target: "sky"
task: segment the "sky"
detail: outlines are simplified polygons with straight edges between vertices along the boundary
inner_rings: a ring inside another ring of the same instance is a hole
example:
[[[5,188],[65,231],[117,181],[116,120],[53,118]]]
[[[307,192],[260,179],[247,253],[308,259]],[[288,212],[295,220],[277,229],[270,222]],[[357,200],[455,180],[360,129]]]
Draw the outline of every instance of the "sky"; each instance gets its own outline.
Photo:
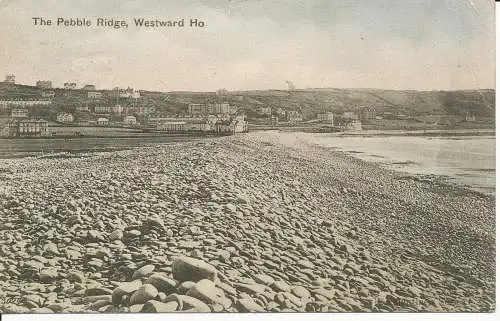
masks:
[[[165,91],[184,90],[197,91],[269,89],[285,89],[287,80],[293,82],[296,88],[362,88],[440,90],[495,88],[495,31],[494,2],[490,0],[337,0],[106,0],[0,0],[0,75],[10,73],[16,75],[16,82],[33,85],[38,80],[51,80],[56,88],[71,80],[79,85],[94,84],[101,89],[129,86],[138,89]],[[185,20],[184,28],[137,28],[133,18],[145,18],[149,20]],[[54,25],[58,18],[85,18],[91,21],[92,27],[66,27]],[[98,17],[127,21],[130,27],[118,29],[94,26]],[[53,26],[34,26],[32,17],[42,17],[53,21]],[[190,18],[205,22],[205,27],[188,27]]]

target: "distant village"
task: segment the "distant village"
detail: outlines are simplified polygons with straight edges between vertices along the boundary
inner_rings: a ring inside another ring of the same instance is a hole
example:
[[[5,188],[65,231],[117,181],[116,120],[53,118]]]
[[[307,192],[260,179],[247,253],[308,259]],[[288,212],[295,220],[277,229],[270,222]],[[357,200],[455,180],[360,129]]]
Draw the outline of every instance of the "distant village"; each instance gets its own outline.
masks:
[[[211,133],[227,135],[249,131],[245,114],[240,113],[238,109],[226,102],[208,102],[204,104],[192,103],[187,103],[185,107],[185,113],[180,115],[159,115],[153,106],[141,106],[139,102],[141,96],[140,92],[131,88],[122,89],[117,87],[107,93],[109,99],[116,100],[117,104],[109,105],[102,105],[88,102],[95,102],[101,100],[105,94],[101,91],[97,91],[95,85],[85,85],[79,90],[86,91],[85,103],[68,109],[73,109],[73,112],[67,111],[58,112],[54,119],[45,119],[34,115],[33,111],[43,109],[51,109],[56,94],[52,87],[52,81],[37,81],[36,86],[40,91],[40,99],[21,99],[17,98],[5,99],[0,99],[0,111],[3,116],[0,121],[0,137],[11,137],[49,136],[55,132],[57,127],[66,126],[88,126],[138,128],[148,131],[159,131],[169,133]],[[71,96],[73,90],[77,90],[76,82],[68,82],[64,84],[65,96]],[[15,84],[15,75],[7,75],[3,83]],[[125,98],[129,105],[123,106],[117,103]],[[52,132],[49,128],[55,128]]]
[[[38,80],[34,86],[19,85],[30,89],[30,95],[20,94],[21,88],[0,96],[0,137],[17,137],[50,136],[57,132],[57,127],[122,127],[169,133],[211,133],[227,135],[249,131],[249,121],[245,110],[237,106],[237,101],[245,98],[239,95],[234,96],[236,103],[227,101],[227,95],[216,92],[209,99],[176,101],[178,108],[175,114],[166,112],[152,103],[150,98],[142,96],[141,91],[130,88],[115,88],[111,90],[98,90],[94,84],[86,84],[78,88],[76,82],[65,82],[62,88],[53,88],[51,80]],[[265,125],[269,127],[294,126],[311,126],[341,130],[361,130],[364,123],[376,120],[407,120],[410,115],[377,110],[376,106],[364,105],[348,106],[339,112],[326,111],[305,117],[300,110],[283,107],[261,105],[255,105],[252,125]],[[16,85],[15,76],[9,73],[1,85]],[[466,121],[475,121],[475,115],[468,112],[464,115]],[[160,98],[168,101],[168,95]]]

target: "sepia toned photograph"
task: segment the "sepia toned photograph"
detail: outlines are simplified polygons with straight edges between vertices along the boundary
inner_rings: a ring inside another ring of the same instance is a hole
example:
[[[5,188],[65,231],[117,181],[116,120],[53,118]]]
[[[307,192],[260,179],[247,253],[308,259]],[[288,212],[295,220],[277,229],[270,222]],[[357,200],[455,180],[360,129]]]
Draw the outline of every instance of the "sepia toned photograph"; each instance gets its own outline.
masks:
[[[496,234],[495,223],[495,2],[488,0],[378,0],[184,0],[58,1],[0,0],[0,314],[13,314],[242,313],[294,313],[495,312]]]

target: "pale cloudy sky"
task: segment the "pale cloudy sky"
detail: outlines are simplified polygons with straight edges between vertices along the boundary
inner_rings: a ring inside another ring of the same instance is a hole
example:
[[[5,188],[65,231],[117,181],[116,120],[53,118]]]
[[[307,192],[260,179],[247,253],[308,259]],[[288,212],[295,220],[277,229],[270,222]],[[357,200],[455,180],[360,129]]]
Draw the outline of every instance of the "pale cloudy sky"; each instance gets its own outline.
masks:
[[[165,91],[174,90],[214,91],[218,88],[237,89],[286,89],[285,80],[293,81],[297,88],[318,87],[406,89],[452,89],[495,88],[495,51],[494,2],[490,0],[264,0],[106,0],[0,0],[0,73],[14,73],[18,83],[33,84],[38,80],[52,80],[57,87],[68,81],[75,81],[80,85],[92,83],[103,89],[116,86]],[[129,29],[38,27],[33,25],[31,17],[43,17],[55,20],[59,17],[88,18],[94,24],[97,17],[123,19],[129,22]],[[134,27],[133,20],[138,17],[166,20],[199,18],[207,23],[206,28],[156,29],[142,29]]]

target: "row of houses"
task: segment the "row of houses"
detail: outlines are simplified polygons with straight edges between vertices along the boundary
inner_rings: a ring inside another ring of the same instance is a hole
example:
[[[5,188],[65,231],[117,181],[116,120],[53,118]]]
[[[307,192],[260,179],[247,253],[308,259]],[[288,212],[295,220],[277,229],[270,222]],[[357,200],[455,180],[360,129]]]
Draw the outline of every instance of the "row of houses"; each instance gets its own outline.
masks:
[[[113,123],[113,124],[118,125],[135,126],[140,124],[137,121],[136,117],[132,116],[129,115],[124,117],[121,123],[120,122],[116,123]],[[107,126],[111,125],[112,123],[108,118],[104,117],[100,117],[94,122],[99,126]]]
[[[155,112],[156,108],[152,106],[126,106],[116,105],[114,106],[97,106],[89,108],[88,106],[80,106],[76,108],[77,111],[81,111],[92,112],[96,114],[104,114],[117,115],[119,116],[123,114],[147,115]]]
[[[29,118],[29,114],[27,109],[13,109],[11,112],[11,119],[17,120],[20,119],[24,119]],[[59,113],[56,117],[56,121],[62,123],[73,123],[75,119],[73,115],[70,113]],[[137,120],[135,116],[130,115],[123,117],[123,123],[127,125],[135,125],[137,124]],[[106,124],[106,120],[105,122],[104,119],[102,120],[103,124]]]
[[[205,117],[189,118],[188,117],[182,118],[175,117],[169,118],[153,118],[149,120],[149,125],[159,131],[172,132],[201,132],[223,134],[232,134],[246,132],[248,131],[248,123],[244,115],[222,115],[218,116],[214,115],[209,115]]]
[[[47,106],[51,104],[53,102],[49,99],[35,99],[31,100],[0,100],[0,109],[5,109],[3,110],[13,107],[26,107],[43,106]]]
[[[329,122],[333,121],[337,117],[349,120],[371,120],[376,119],[377,116],[375,108],[371,107],[362,107],[364,108],[359,108],[355,111],[345,111],[341,114],[335,114],[332,112],[328,112],[317,114],[317,119],[324,122]]]
[[[0,128],[0,136],[5,137],[16,137],[14,136],[23,137],[38,137],[49,136],[48,121],[41,119],[25,119],[23,120],[11,120],[5,125]]]
[[[237,111],[237,107],[233,106],[226,102],[221,103],[213,103],[201,104],[193,103],[189,104],[187,110],[189,115],[194,116],[212,115],[217,114],[235,114]]]
[[[272,121],[277,122],[281,120],[284,121],[282,120],[289,122],[294,123],[303,121],[303,116],[301,112],[296,110],[287,110],[281,107],[275,110],[269,106],[265,106],[260,108],[260,113],[263,115],[268,116],[270,117]]]

